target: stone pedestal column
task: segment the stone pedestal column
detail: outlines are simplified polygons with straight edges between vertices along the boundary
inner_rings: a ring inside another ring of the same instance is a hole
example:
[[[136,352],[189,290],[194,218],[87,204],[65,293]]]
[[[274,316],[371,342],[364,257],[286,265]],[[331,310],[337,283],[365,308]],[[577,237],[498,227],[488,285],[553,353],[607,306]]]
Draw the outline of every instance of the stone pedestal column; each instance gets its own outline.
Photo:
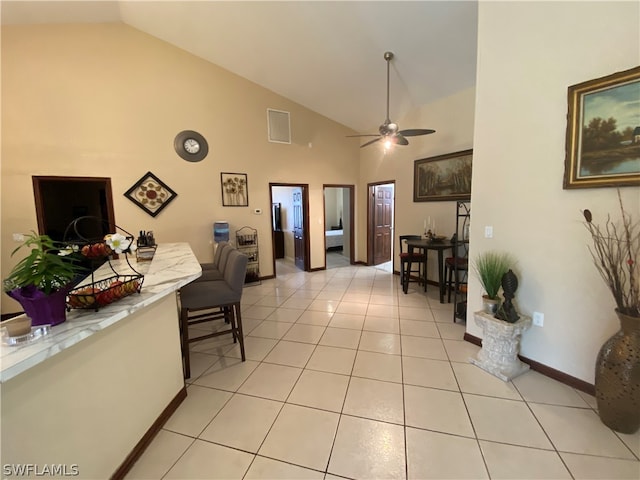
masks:
[[[482,348],[475,358],[470,358],[470,362],[504,381],[508,381],[525,372],[529,369],[529,365],[522,362],[517,357],[520,347],[521,334],[531,326],[531,317],[523,316],[515,323],[509,323],[495,318],[490,314],[481,311],[473,313],[476,325],[481,326],[483,330]]]

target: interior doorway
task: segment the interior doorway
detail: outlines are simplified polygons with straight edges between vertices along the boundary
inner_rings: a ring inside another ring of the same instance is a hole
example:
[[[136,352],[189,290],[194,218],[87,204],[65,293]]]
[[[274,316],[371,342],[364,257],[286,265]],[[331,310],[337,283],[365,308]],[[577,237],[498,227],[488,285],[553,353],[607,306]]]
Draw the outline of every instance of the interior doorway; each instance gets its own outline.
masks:
[[[330,269],[354,264],[354,207],[355,189],[353,185],[328,184],[323,186],[324,200],[325,249],[325,268]]]
[[[394,217],[395,207],[395,181],[387,181],[368,184],[367,245],[367,261],[369,265],[388,265],[392,271],[393,260]]]
[[[70,240],[64,238],[66,229],[72,221],[79,217],[88,216],[96,217],[98,221],[84,222],[79,222],[78,227],[80,235],[85,238],[90,239],[101,238],[105,235],[115,231],[115,219],[110,178],[96,177],[74,177],[32,176],[39,234],[46,234],[56,241]]]
[[[275,276],[298,271],[309,271],[310,267],[309,217],[309,189],[307,184],[279,183],[270,183],[271,210],[273,249],[273,270]]]

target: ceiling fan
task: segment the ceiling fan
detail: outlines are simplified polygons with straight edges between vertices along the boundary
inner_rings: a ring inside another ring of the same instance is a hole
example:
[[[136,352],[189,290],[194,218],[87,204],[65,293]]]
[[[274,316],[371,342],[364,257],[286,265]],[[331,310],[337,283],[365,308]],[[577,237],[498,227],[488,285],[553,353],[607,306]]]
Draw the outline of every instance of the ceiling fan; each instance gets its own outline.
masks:
[[[363,144],[360,148],[364,147],[384,139],[392,144],[406,145],[410,144],[405,137],[417,136],[435,133],[435,130],[429,129],[411,129],[399,130],[398,125],[390,120],[389,115],[389,76],[390,62],[395,55],[391,52],[384,52],[384,58],[387,63],[387,103],[386,118],[383,124],[379,128],[379,134],[373,134],[351,135],[347,137],[370,137],[375,136],[376,138],[368,142]]]

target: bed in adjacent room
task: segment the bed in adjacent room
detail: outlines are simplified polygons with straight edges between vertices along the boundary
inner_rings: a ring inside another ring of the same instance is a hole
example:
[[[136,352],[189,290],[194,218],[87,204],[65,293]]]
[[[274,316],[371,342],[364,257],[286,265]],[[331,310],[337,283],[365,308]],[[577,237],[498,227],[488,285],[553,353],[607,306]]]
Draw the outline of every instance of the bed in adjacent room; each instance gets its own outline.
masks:
[[[343,230],[341,229],[339,230],[329,230],[325,231],[326,245],[326,251],[335,250],[343,250]]]

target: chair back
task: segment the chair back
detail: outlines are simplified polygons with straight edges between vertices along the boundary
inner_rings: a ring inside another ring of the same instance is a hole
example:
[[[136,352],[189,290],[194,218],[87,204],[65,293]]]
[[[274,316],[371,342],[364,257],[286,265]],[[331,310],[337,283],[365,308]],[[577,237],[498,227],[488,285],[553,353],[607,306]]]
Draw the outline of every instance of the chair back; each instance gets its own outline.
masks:
[[[453,246],[452,251],[452,258],[464,259],[468,259],[469,245],[468,241],[460,241],[457,235],[455,234],[451,237],[451,242]]]
[[[422,238],[421,235],[400,235],[399,238],[399,247],[400,245],[399,253],[401,254],[406,253],[408,252],[408,248],[406,248],[406,241],[409,240],[419,240]]]
[[[224,279],[227,284],[234,292],[241,295],[245,280],[248,261],[248,257],[234,248],[235,249],[229,249],[230,251],[225,268],[224,275]]]
[[[219,242],[215,251],[213,261],[213,266],[218,269],[220,269],[220,261],[221,255],[223,250],[229,246],[230,246],[228,242],[224,241],[220,242]]]
[[[230,253],[236,248],[231,245],[232,244],[227,243],[225,247],[222,251],[220,255],[220,259],[218,267],[217,267],[220,272],[224,275],[224,274]]]

